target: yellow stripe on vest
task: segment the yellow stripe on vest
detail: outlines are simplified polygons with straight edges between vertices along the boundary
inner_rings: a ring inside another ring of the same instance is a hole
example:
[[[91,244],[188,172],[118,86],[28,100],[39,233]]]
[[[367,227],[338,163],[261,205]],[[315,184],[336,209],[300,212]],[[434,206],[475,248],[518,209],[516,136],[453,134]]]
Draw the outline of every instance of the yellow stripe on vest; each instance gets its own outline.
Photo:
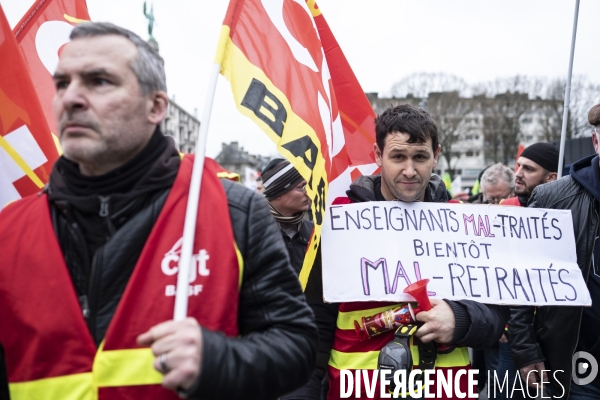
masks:
[[[380,351],[359,352],[347,353],[338,351],[332,349],[329,364],[330,366],[339,370],[346,369],[365,369],[370,370],[377,369],[377,363]],[[469,365],[470,362],[468,354],[468,349],[465,347],[460,347],[448,354],[438,354],[435,367],[447,368],[456,367],[463,367]],[[415,347],[411,346],[412,352],[413,364],[418,365],[418,355]]]
[[[9,387],[11,400],[98,400],[98,387],[117,387],[147,385],[161,384],[163,375],[154,369],[153,364],[155,358],[150,348],[103,351],[103,342],[96,355],[93,365],[93,372],[83,373],[42,379],[28,382],[10,383]]]
[[[330,357],[329,365],[337,369],[368,369],[370,370],[377,369],[377,362],[380,351],[348,353],[337,351],[332,349]]]
[[[359,322],[362,327],[361,317],[369,317],[380,312],[388,310],[398,306],[399,304],[382,307],[360,310],[348,312],[339,312],[337,320],[337,328],[344,330],[354,330],[354,322],[355,320]]]
[[[143,348],[141,349],[132,349],[105,351],[99,351],[95,358],[93,367],[95,383],[96,387],[113,387],[142,385],[161,384],[163,375],[153,368],[154,356],[150,348]]]
[[[43,400],[47,399],[76,400],[97,400],[97,394],[92,385],[92,372],[42,379],[34,381],[14,383],[9,384],[10,399],[14,400]]]

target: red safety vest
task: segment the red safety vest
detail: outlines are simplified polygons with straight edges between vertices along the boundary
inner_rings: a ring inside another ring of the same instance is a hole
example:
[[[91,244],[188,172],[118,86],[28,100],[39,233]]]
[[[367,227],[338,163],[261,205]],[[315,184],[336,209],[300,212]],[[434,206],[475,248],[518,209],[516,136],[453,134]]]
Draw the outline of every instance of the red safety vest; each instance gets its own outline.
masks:
[[[97,349],[86,325],[73,285],[51,222],[48,201],[45,195],[28,197],[6,207],[0,214],[0,242],[2,246],[2,264],[0,274],[0,343],[4,346],[11,399],[86,400],[142,399],[146,400],[179,399],[175,393],[161,387],[162,375],[153,368],[154,357],[150,349],[136,346],[136,337],[158,323],[172,319],[177,270],[193,156],[184,156],[177,177],[140,256],[101,345]],[[224,332],[228,336],[237,336],[238,298],[243,266],[241,256],[235,244],[225,192],[211,162],[206,162],[203,176],[194,247],[195,263],[190,278],[188,315],[195,317],[203,327]]]
[[[354,377],[354,370],[376,370],[380,350],[395,337],[393,332],[386,333],[361,341],[354,329],[354,320],[361,321],[361,318],[371,316],[382,311],[396,307],[398,303],[370,302],[340,303],[335,334],[329,364],[329,385],[328,400],[340,399],[341,369],[351,370]],[[470,362],[467,347],[458,347],[448,354],[438,354],[435,363],[435,368],[445,371],[452,370],[452,378],[460,369],[470,369]],[[356,391],[353,390],[351,398],[370,399],[380,399],[379,379],[374,397],[367,397],[364,383],[361,379],[360,397],[354,397]],[[411,340],[411,349],[414,369],[418,369],[419,359],[418,346]],[[466,374],[460,377],[460,392],[467,393],[468,388],[468,378]],[[431,393],[437,393],[437,387],[434,383],[430,389]],[[459,397],[443,397],[435,397],[441,399],[458,399]],[[372,379],[372,373],[369,373],[369,379]]]
[[[354,329],[354,321],[361,321],[362,317],[368,317],[380,312],[396,307],[398,303],[380,302],[354,302],[340,304],[332,348],[328,367],[329,381],[328,400],[340,399],[341,370],[351,370],[352,375],[355,376],[355,370],[376,370],[380,351],[384,346],[394,338],[394,332],[389,332],[361,341]],[[467,347],[458,347],[448,354],[438,354],[435,363],[435,369],[446,371],[452,370],[452,378],[460,369],[470,369],[470,361]],[[380,399],[379,379],[374,397],[367,397],[364,379],[360,379],[360,397],[355,397],[356,391],[352,391],[351,398],[368,399]],[[411,349],[413,361],[413,369],[419,369],[419,353],[418,346],[411,339]],[[460,391],[465,394],[468,390],[468,376],[465,374],[460,377]],[[346,197],[339,197],[334,200],[333,204],[350,204],[351,200]],[[435,383],[430,389],[430,393],[437,393],[437,387]],[[460,397],[447,397],[443,396],[437,399],[457,399]],[[372,372],[369,371],[369,379],[372,379]]]

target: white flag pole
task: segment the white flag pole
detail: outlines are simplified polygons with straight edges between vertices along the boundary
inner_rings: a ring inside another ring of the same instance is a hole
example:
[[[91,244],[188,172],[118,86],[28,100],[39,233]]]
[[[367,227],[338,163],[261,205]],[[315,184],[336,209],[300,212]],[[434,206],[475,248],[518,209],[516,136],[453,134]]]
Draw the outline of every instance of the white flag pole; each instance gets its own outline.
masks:
[[[563,111],[563,117],[561,134],[559,156],[559,161],[557,174],[560,179],[562,177],[563,165],[567,127],[570,101],[571,83],[573,63],[575,46],[577,28],[578,18],[578,13],[580,0],[576,0],[571,44],[570,57],[568,71],[567,84],[565,90],[565,97]]]
[[[193,166],[185,218],[182,244],[178,270],[176,295],[175,299],[174,316],[175,321],[183,320],[187,317],[188,295],[190,268],[195,268],[196,266],[192,265],[193,259],[193,247],[197,217],[197,213],[200,196],[200,192],[205,155],[208,130],[217,82],[221,67],[220,63],[215,63],[212,67],[207,95],[202,117],[200,129],[196,143],[195,158]]]

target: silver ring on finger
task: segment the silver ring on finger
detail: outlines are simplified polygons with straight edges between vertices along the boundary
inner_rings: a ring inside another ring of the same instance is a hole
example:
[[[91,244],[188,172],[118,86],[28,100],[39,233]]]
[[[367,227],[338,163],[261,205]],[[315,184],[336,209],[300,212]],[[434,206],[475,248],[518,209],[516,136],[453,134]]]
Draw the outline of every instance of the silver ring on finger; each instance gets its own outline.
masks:
[[[169,370],[167,363],[167,353],[162,353],[159,358],[159,362],[161,370],[163,373],[167,373]]]

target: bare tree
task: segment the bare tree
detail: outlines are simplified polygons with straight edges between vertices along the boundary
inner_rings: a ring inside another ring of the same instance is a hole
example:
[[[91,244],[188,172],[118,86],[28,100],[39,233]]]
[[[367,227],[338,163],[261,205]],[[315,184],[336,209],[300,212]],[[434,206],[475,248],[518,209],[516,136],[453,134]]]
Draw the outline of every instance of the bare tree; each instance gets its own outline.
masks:
[[[530,134],[540,137],[547,141],[559,141],[561,131],[565,86],[565,80],[518,75],[473,85],[469,85],[460,77],[442,73],[417,73],[408,76],[394,84],[391,90],[393,96],[392,102],[407,102],[420,106],[428,111],[438,124],[442,155],[452,176],[461,153],[456,150],[457,146],[475,126],[465,123],[467,116],[478,114],[483,116],[481,128],[484,139],[484,153],[486,162],[499,162],[510,164],[514,163],[519,144]],[[571,99],[567,137],[571,138],[588,134],[587,111],[600,101],[600,85],[591,82],[581,75],[572,78]],[[529,124],[535,120],[536,124]]]
[[[571,90],[567,129],[567,138],[579,137],[589,134],[589,127],[587,116],[589,109],[600,101],[600,85],[590,82],[585,76],[573,76],[571,84]],[[543,99],[545,103],[540,111],[540,125],[542,128],[544,139],[548,141],[556,141],[560,139],[562,127],[563,110],[566,81],[565,79],[556,79],[546,82],[543,94]]]
[[[455,151],[456,145],[470,129],[464,125],[465,118],[474,108],[474,103],[470,98],[466,98],[465,94],[470,89],[463,79],[453,75],[438,73],[418,73],[410,75],[393,85],[392,90],[393,96],[405,99],[414,104],[415,100],[418,99],[418,104],[428,112],[438,125],[439,140],[441,147],[441,156],[445,159],[449,174],[454,177],[455,168],[461,152]]]
[[[523,117],[531,113],[533,109],[528,93],[533,90],[540,90],[540,83],[523,76],[514,76],[516,77],[498,79],[487,84],[486,93],[479,95],[478,98],[483,116],[484,154],[486,159],[490,162],[501,162],[508,165],[514,162],[522,136],[522,129]]]
[[[461,78],[454,75],[442,73],[426,73],[414,73],[393,84],[391,91],[393,97],[402,98],[412,96],[417,98],[426,99],[431,92],[445,92],[456,91],[461,95],[467,95],[469,90],[469,85]]]
[[[470,132],[472,127],[464,123],[466,116],[474,110],[476,104],[469,98],[460,97],[458,90],[449,92],[430,92],[427,101],[427,111],[437,123],[438,127],[438,135],[441,148],[441,156],[445,159],[449,174],[454,178],[456,164],[460,157],[460,152],[455,151],[457,143],[464,139],[466,134]]]

